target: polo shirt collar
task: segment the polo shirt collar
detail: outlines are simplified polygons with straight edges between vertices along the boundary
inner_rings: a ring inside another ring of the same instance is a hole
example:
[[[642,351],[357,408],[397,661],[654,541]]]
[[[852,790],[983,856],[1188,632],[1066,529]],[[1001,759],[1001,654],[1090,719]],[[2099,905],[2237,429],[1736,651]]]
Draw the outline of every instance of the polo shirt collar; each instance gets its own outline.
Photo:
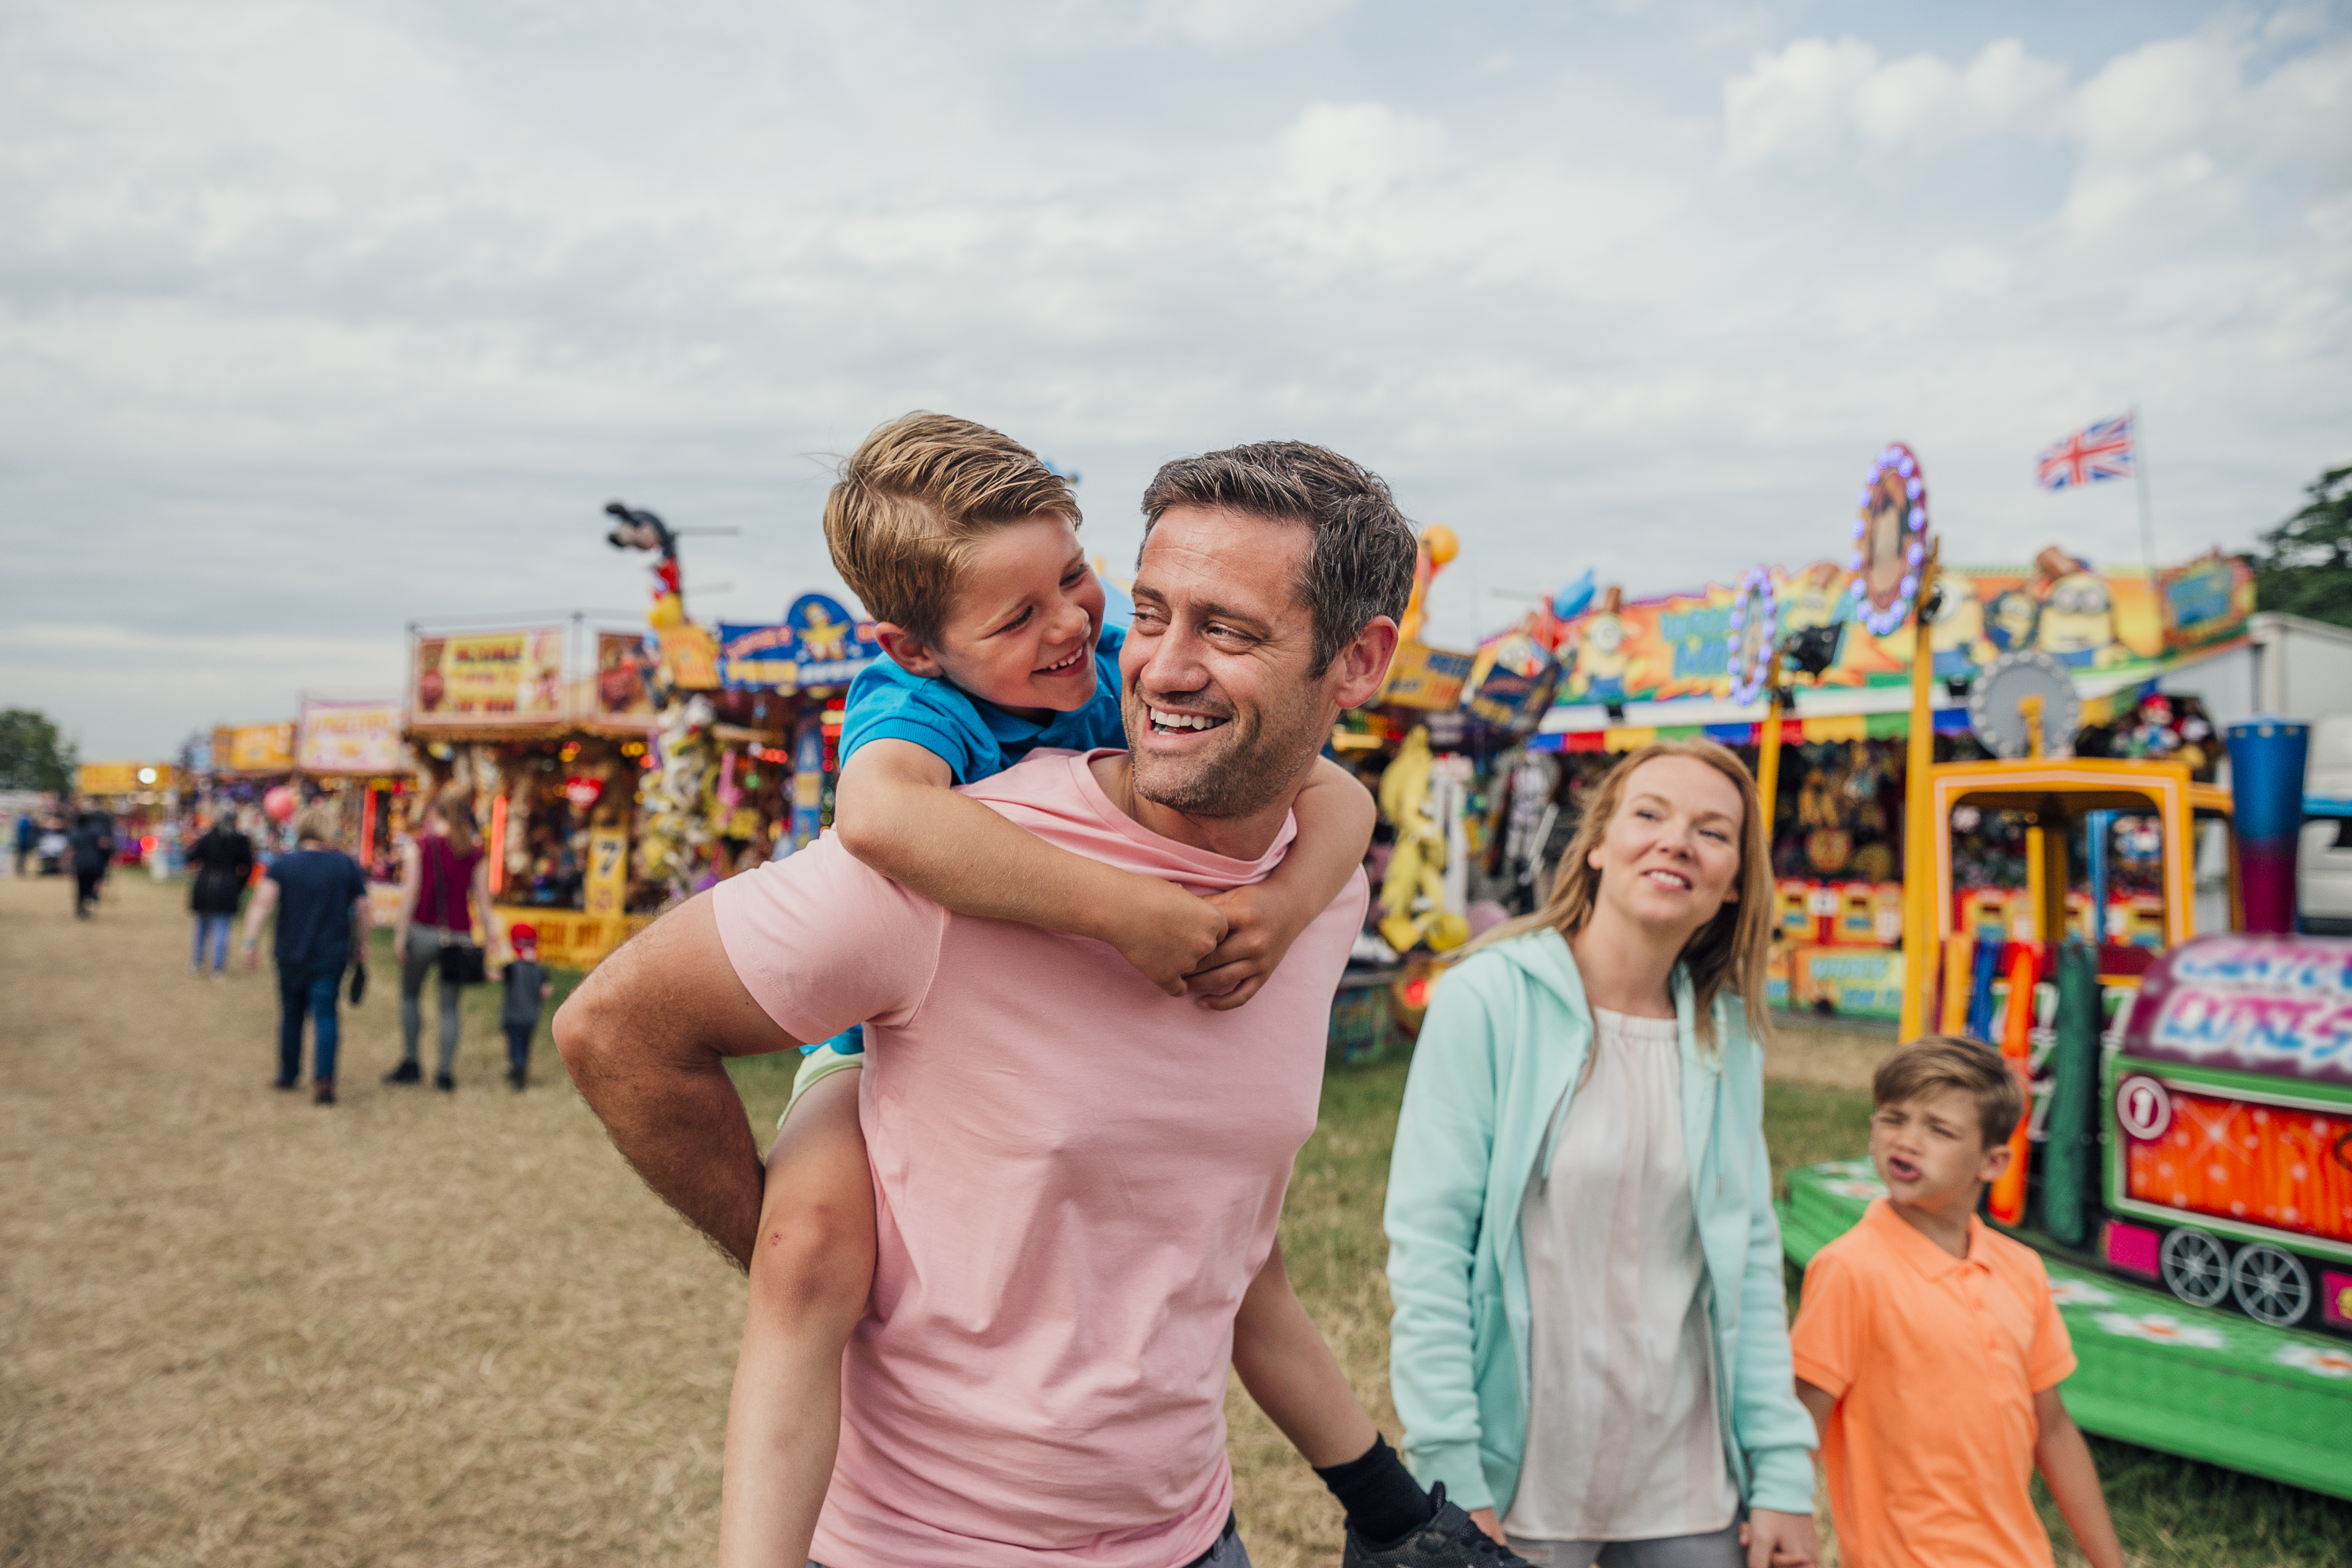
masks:
[[[1990,1270],[1990,1232],[1979,1215],[1971,1214],[1969,1220],[1969,1255],[1966,1258],[1955,1258],[1912,1226],[1895,1211],[1888,1199],[1874,1199],[1865,1212],[1863,1223],[1873,1227],[1884,1244],[1928,1280],[1940,1280],[1952,1273],[1969,1267]]]

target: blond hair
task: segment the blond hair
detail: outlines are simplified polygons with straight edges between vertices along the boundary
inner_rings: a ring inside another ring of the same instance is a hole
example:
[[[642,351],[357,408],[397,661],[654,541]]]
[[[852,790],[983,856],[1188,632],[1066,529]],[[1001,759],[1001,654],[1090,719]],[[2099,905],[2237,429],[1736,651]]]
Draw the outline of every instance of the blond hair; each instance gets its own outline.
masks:
[[[921,642],[936,639],[975,540],[990,531],[1046,513],[1058,514],[1076,528],[1082,518],[1069,484],[1033,452],[998,432],[968,420],[918,410],[873,430],[842,466],[824,506],[824,527],[834,566],[876,619],[895,624]]]
[[[325,843],[333,841],[337,834],[338,817],[333,808],[323,803],[313,803],[301,809],[296,819],[297,841],[308,840]]]
[[[1629,754],[1604,776],[1560,861],[1549,896],[1539,910],[1494,927],[1465,952],[1546,927],[1570,940],[1589,924],[1597,903],[1601,873],[1590,863],[1623,800],[1627,781],[1641,765],[1658,757],[1679,756],[1698,760],[1723,774],[1738,791],[1742,805],[1738,894],[1688,940],[1678,959],[1694,986],[1695,1029],[1702,1041],[1717,1045],[1712,1011],[1717,996],[1727,990],[1742,998],[1748,1034],[1761,1045],[1769,1035],[1765,994],[1774,904],[1767,832],[1756,782],[1744,764],[1729,749],[1709,740],[1670,740],[1651,742]]]
[[[2025,1111],[2025,1093],[2007,1061],[1990,1046],[1961,1037],[1926,1036],[1903,1046],[1884,1059],[1874,1072],[1873,1085],[1874,1109],[1910,1102],[1925,1094],[1947,1088],[1967,1091],[1976,1103],[1986,1150],[2008,1142]]]

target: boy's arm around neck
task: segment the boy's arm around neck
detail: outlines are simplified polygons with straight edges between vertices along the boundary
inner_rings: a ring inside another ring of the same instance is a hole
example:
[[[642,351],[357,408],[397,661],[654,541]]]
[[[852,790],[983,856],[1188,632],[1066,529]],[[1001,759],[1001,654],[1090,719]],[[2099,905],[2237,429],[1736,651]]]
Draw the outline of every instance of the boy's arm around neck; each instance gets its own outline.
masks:
[[[1339,895],[1361,867],[1379,813],[1371,795],[1352,775],[1328,758],[1318,758],[1308,779],[1293,804],[1297,831],[1282,861],[1264,882],[1213,896],[1208,900],[1223,912],[1230,925],[1222,942],[1191,975],[1189,989],[1215,1011],[1238,1007],[1254,996],[1279,965],[1291,944]]]
[[[1184,976],[1210,954],[1225,932],[1225,917],[1213,904],[1164,880],[1125,872],[1047,843],[986,806],[954,792],[949,764],[912,742],[884,738],[860,747],[845,766],[836,795],[835,828],[844,848],[862,863],[958,915],[1012,921],[1108,942],[1169,995],[1184,994]]]

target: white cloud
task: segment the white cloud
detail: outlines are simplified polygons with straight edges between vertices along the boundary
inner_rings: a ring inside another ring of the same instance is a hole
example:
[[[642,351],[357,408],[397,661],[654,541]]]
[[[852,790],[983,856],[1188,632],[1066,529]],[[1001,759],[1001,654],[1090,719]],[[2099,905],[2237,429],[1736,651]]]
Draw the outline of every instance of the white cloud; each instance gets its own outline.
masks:
[[[1850,132],[1880,148],[1940,145],[2001,132],[2035,130],[2044,125],[2065,84],[2064,68],[2032,56],[2016,38],[1995,40],[1962,68],[1926,53],[1885,62],[1871,45],[1850,37],[1799,39],[1772,53],[1759,56],[1746,73],[1728,81],[1724,89],[1725,145],[1732,164],[1748,167],[1778,158],[1829,152]]]
[[[1290,36],[1350,9],[1356,0],[1148,0],[1147,13],[1153,24],[1200,43],[1214,47],[1274,41]]]

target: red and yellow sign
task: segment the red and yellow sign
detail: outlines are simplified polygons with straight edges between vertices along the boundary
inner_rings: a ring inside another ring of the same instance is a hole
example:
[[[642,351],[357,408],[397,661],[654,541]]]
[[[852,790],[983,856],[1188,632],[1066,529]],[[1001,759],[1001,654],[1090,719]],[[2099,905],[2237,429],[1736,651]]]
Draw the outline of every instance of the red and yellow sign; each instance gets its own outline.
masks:
[[[301,772],[313,774],[383,774],[396,772],[401,766],[401,712],[396,703],[310,702],[303,707],[296,749],[296,763]]]
[[[85,796],[123,795],[171,790],[174,784],[174,770],[170,764],[158,763],[118,762],[83,763],[78,768],[76,777],[77,793]]]
[[[226,745],[221,746],[216,736],[214,762],[216,771],[239,773],[268,773],[293,772],[296,723],[287,722],[240,726],[226,730]]]
[[[421,637],[415,642],[411,687],[411,712],[422,723],[506,723],[559,719],[564,711],[562,629],[544,627],[457,636]]]

